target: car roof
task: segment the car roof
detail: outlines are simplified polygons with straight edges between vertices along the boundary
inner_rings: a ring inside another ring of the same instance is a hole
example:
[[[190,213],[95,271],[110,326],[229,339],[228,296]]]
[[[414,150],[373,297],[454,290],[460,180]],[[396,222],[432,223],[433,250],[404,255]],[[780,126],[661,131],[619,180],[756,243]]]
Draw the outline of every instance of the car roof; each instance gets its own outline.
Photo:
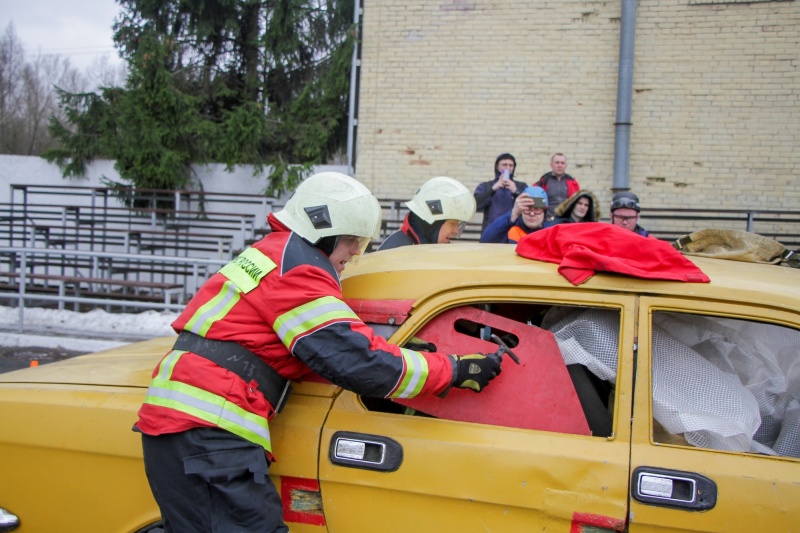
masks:
[[[688,297],[714,300],[735,301],[773,305],[793,310],[800,308],[800,270],[775,265],[749,263],[692,256],[685,256],[710,278],[710,283],[694,283],[641,279],[626,275],[600,272],[578,287],[572,285],[558,273],[558,265],[524,258],[515,253],[515,246],[505,244],[453,243],[452,244],[407,246],[368,254],[347,267],[342,278],[345,296],[349,298],[418,300],[448,289],[459,287],[498,286],[539,286],[573,291],[587,290]]]

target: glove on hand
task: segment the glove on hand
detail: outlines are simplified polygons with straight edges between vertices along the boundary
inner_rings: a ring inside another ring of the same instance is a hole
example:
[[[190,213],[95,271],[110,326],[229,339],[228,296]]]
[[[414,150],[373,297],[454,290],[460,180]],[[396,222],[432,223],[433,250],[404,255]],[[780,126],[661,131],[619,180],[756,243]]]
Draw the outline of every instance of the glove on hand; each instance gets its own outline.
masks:
[[[491,380],[501,373],[501,367],[500,358],[493,356],[488,356],[481,354],[466,354],[468,355],[455,356],[457,369],[456,379],[453,385],[459,388],[467,388],[479,392],[483,390]]]

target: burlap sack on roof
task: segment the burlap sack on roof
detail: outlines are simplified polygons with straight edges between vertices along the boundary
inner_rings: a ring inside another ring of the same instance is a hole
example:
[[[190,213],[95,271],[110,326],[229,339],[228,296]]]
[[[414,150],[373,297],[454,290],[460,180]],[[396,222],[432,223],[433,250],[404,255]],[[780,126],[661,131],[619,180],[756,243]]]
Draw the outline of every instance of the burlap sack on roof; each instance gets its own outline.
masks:
[[[775,240],[753,233],[735,230],[703,229],[684,236],[679,239],[672,245],[684,254],[746,262],[776,264],[784,262],[787,266],[800,267],[800,259],[797,255]]]

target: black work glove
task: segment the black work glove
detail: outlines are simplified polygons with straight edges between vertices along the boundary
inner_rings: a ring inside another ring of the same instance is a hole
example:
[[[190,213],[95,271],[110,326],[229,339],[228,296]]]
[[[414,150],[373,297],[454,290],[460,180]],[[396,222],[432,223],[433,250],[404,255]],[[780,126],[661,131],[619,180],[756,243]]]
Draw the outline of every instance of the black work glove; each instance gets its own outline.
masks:
[[[488,356],[481,354],[465,354],[467,355],[455,356],[457,369],[456,376],[453,386],[460,388],[464,388],[471,389],[476,392],[482,391],[488,384],[491,380],[501,373],[501,359],[493,354]]]

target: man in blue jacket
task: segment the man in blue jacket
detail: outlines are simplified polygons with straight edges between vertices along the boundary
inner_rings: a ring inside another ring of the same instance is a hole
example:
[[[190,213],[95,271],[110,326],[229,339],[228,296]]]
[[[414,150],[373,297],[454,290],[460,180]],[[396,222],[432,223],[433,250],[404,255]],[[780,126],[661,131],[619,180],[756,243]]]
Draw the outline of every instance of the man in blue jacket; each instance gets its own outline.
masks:
[[[516,199],[511,210],[495,219],[482,233],[480,242],[489,243],[516,243],[526,235],[553,225],[545,220],[548,203],[547,193],[540,187],[532,186],[526,188]]]

